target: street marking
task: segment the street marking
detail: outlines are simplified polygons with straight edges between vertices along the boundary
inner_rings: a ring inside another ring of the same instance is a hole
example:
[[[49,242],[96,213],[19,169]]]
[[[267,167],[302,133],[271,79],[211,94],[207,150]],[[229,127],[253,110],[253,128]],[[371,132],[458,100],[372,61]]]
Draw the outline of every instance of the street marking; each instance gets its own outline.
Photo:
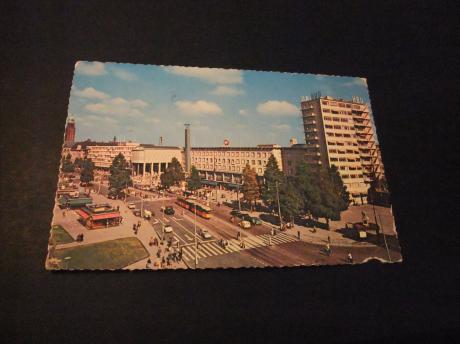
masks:
[[[185,233],[185,237],[189,240],[192,241],[193,239],[194,238]]]
[[[172,216],[173,219],[177,221],[181,221],[184,219],[180,218],[176,218],[175,216]]]

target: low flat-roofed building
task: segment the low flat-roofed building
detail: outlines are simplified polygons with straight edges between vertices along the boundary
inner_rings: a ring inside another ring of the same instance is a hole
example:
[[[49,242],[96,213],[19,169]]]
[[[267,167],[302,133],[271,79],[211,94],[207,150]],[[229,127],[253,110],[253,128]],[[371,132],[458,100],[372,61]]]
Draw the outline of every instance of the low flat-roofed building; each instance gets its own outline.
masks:
[[[135,183],[143,185],[156,185],[159,181],[159,176],[166,171],[173,158],[175,158],[184,166],[184,156],[182,147],[170,146],[159,146],[147,144],[142,144],[134,149],[133,149],[131,158],[133,179]]]

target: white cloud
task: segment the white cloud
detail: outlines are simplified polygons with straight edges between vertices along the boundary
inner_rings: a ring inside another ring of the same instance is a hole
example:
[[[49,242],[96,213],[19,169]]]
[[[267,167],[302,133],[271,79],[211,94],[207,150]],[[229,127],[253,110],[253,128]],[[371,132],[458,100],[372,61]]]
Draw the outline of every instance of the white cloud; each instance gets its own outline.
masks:
[[[160,119],[159,119],[155,117],[149,117],[151,118],[146,118],[145,121],[147,123],[155,124],[161,122]]]
[[[188,101],[179,101],[175,102],[176,107],[178,108],[180,112],[186,115],[194,115],[198,116],[209,115],[219,115],[223,113],[222,109],[215,103],[203,100],[199,100],[194,102]]]
[[[139,99],[131,100],[127,100],[120,97],[115,97],[117,98],[106,99],[101,102],[97,103],[92,103],[85,105],[85,109],[93,113],[100,114],[105,114],[125,116],[132,117],[140,117],[145,115],[139,108],[145,108],[149,104]]]
[[[287,131],[291,129],[291,127],[289,125],[285,124],[276,124],[272,125],[272,128],[277,129],[275,130]]]
[[[217,87],[211,92],[211,93],[215,95],[227,95],[232,96],[241,95],[245,93],[244,90],[228,86],[221,85]]]
[[[248,111],[245,109],[240,109],[239,112],[239,114],[243,116],[247,116],[248,115]]]
[[[163,68],[168,72],[178,75],[196,78],[214,84],[240,84],[243,82],[242,71],[234,69],[203,68],[195,67],[168,66]]]
[[[290,116],[299,115],[299,109],[293,104],[286,101],[270,100],[268,102],[262,103],[257,106],[257,110],[259,114],[274,116]]]
[[[96,90],[92,87],[88,87],[81,90],[73,86],[72,87],[71,91],[75,96],[83,98],[105,99],[109,98],[109,95],[101,91]]]
[[[138,79],[136,75],[123,69],[116,68],[112,68],[113,74],[118,78],[125,81],[134,81]]]
[[[108,72],[106,72],[104,63],[98,62],[90,62],[78,61],[75,66],[75,73],[80,74],[93,76],[97,76],[106,74]]]
[[[367,79],[365,78],[357,77],[353,79],[353,81],[348,82],[341,84],[341,86],[346,87],[361,86],[367,87]]]

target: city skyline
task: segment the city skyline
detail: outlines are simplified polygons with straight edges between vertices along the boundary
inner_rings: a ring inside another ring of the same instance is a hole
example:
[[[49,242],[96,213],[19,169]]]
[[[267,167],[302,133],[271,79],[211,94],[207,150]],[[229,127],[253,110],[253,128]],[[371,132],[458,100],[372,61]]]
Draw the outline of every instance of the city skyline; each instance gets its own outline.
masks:
[[[300,110],[300,98],[319,91],[325,95],[348,99],[357,96],[363,98],[364,102],[370,104],[366,80],[362,78],[289,73],[248,71],[244,70],[167,66],[155,66],[92,62],[77,62],[69,102],[69,115],[75,119],[77,127],[76,140],[111,141],[115,135],[118,140],[130,140],[138,142],[158,144],[161,135],[164,145],[182,146],[184,142],[183,132],[184,122],[192,125],[192,146],[222,146],[224,139],[228,139],[231,146],[254,146],[258,144],[277,144],[287,146],[291,137],[296,138],[300,144],[304,142],[303,128]]]

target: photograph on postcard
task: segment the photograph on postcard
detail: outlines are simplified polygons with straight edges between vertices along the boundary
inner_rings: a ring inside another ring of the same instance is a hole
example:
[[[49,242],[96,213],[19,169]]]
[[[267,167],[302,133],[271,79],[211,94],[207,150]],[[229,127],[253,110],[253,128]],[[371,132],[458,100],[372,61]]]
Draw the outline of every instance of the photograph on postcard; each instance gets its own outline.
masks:
[[[280,267],[359,264],[374,260],[391,263],[402,261],[389,193],[366,80],[362,77],[353,77],[211,68],[127,64],[78,61],[75,66],[62,148],[46,264],[47,270],[139,270]],[[383,118],[389,114],[374,114]]]

